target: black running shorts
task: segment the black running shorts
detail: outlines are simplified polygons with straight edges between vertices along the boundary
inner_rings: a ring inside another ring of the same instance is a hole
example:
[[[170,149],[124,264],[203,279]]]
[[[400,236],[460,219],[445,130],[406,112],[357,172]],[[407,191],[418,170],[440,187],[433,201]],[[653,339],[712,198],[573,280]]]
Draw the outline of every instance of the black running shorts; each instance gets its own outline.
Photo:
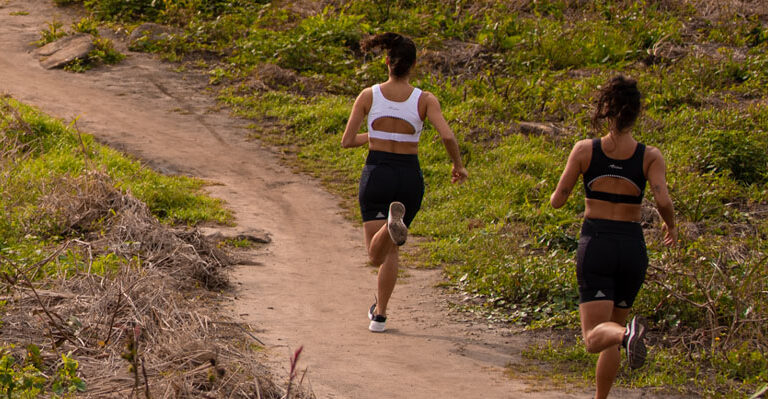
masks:
[[[579,287],[580,303],[601,300],[612,300],[616,308],[631,308],[645,278],[648,260],[642,228],[639,223],[586,218],[582,226],[577,253],[577,275]]]
[[[404,203],[406,212],[404,218],[405,225],[409,226],[420,208],[424,192],[424,182],[417,155],[413,154],[400,154],[378,151],[369,151],[362,174],[359,187],[359,203],[363,221],[381,220],[387,218],[390,202],[397,201]]]

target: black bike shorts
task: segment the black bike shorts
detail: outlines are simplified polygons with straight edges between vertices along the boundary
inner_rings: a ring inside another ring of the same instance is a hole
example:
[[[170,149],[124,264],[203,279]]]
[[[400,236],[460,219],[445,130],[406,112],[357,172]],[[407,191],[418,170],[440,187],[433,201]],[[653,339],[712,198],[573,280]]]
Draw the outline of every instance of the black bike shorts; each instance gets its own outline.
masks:
[[[390,203],[396,201],[403,203],[405,207],[404,223],[409,226],[420,208],[424,192],[424,182],[417,154],[400,154],[378,151],[369,151],[360,181],[358,198],[363,221],[381,220],[387,218]]]
[[[580,303],[601,300],[612,300],[615,307],[630,309],[645,279],[648,259],[642,228],[639,223],[586,218],[582,226],[577,253],[577,275],[579,287]]]

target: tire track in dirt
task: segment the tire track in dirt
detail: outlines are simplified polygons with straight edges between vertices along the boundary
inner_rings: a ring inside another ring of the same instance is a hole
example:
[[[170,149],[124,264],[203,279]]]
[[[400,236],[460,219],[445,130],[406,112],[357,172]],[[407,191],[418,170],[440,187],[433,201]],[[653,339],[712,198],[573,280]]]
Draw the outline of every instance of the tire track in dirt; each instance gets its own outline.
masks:
[[[433,286],[441,279],[438,271],[408,270],[409,275],[396,289],[390,308],[390,331],[384,335],[368,333],[366,311],[372,299],[375,285],[374,270],[366,265],[361,229],[343,218],[337,199],[325,192],[316,180],[290,172],[273,153],[245,139],[245,122],[218,111],[214,100],[205,94],[206,78],[172,72],[169,67],[143,54],[131,53],[124,63],[79,74],[43,70],[31,53],[31,44],[54,16],[66,26],[73,17],[45,0],[0,0],[0,91],[67,121],[77,117],[77,126],[100,141],[138,157],[159,171],[197,176],[220,184],[208,187],[212,195],[224,199],[235,213],[238,227],[268,230],[274,242],[258,255],[254,265],[240,267],[232,275],[239,285],[226,312],[235,312],[256,328],[256,336],[266,343],[271,365],[285,376],[290,350],[304,344],[300,366],[309,368],[310,383],[320,398],[515,398],[519,397],[542,398],[586,397],[590,394],[548,391],[510,378],[504,373],[507,363],[520,364],[524,338],[509,330],[480,323],[452,321],[441,296]],[[27,11],[30,15],[10,16],[13,11]],[[621,397],[638,397],[644,394],[627,392]]]

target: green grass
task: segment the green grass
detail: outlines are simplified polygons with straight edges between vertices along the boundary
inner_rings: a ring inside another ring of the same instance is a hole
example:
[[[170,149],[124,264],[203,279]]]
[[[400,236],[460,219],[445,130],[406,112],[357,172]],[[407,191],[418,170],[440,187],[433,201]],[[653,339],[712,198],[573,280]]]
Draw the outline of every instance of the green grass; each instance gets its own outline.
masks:
[[[703,350],[692,352],[658,346],[651,346],[647,363],[644,367],[634,370],[625,367],[621,367],[615,383],[615,387],[652,389],[661,392],[678,393],[682,394],[695,392],[704,397],[742,398],[754,392],[758,382],[765,381],[767,371],[768,359],[764,354],[750,349],[745,344],[725,355],[712,351]],[[508,365],[507,370],[511,375],[524,378],[540,378],[545,375],[564,387],[581,386],[588,389],[594,385],[597,355],[588,353],[578,337],[570,342],[549,340],[532,346],[523,351],[523,357],[540,363],[555,364],[555,368],[532,366]],[[709,362],[716,366],[714,373],[701,366]]]
[[[132,194],[147,204],[152,213],[165,223],[193,225],[209,222],[218,223],[231,223],[232,216],[219,200],[213,199],[203,193],[204,181],[182,176],[166,176],[159,174],[114,150],[96,143],[92,137],[11,99],[3,99],[0,110],[1,152],[7,155],[0,164],[3,180],[0,188],[0,254],[20,266],[27,267],[45,258],[52,249],[77,232],[68,231],[55,209],[46,211],[49,196],[77,189],[77,182],[91,171],[100,171],[109,176],[118,189]],[[125,260],[109,254],[99,255],[89,263],[79,251],[68,250],[36,272],[35,278],[50,275],[66,276],[88,266],[92,272],[103,274],[116,270]],[[23,120],[23,124],[18,123],[17,115]],[[92,226],[97,232],[99,226]],[[10,266],[3,262],[5,268]]]
[[[563,209],[554,210],[547,204],[574,141],[594,136],[589,122],[595,91],[615,73],[630,74],[640,82],[645,111],[634,131],[640,141],[660,147],[668,163],[668,180],[680,224],[681,247],[670,251],[661,245],[660,221],[650,218],[646,230],[652,267],[634,311],[649,316],[655,333],[700,342],[689,349],[664,341],[668,366],[647,379],[713,396],[741,394],[767,380],[757,369],[719,360],[739,351],[765,353],[768,348],[765,324],[754,321],[766,317],[768,207],[768,32],[758,16],[723,12],[716,18],[705,16],[692,3],[649,1],[598,1],[581,4],[556,0],[531,2],[397,1],[354,0],[309,16],[269,2],[217,1],[137,1],[131,6],[110,0],[86,0],[84,4],[102,19],[130,21],[155,20],[182,27],[183,33],[151,47],[171,60],[186,61],[187,68],[202,68],[220,88],[220,99],[239,115],[253,119],[253,136],[284,149],[290,161],[319,178],[345,201],[351,214],[356,216],[355,191],[366,150],[341,150],[339,140],[356,93],[387,76],[381,57],[360,54],[357,42],[363,35],[394,30],[413,37],[419,48],[435,52],[456,63],[451,70],[422,56],[412,83],[437,95],[447,118],[460,140],[471,177],[462,187],[449,184],[449,161],[432,127],[426,126],[419,151],[428,192],[412,233],[423,237],[414,261],[422,266],[443,268],[452,285],[484,300],[483,309],[508,314],[507,320],[531,327],[577,327],[574,253],[584,196],[577,191]],[[252,89],[255,78],[265,62],[276,65],[324,87],[317,95],[300,94],[295,84],[265,92]],[[687,367],[685,351],[695,354],[713,348],[715,355],[699,357],[696,364],[707,377],[698,385],[675,379],[674,370]],[[514,128],[517,121],[550,122],[565,132],[556,138],[521,135]],[[462,43],[482,45],[483,57],[469,57],[462,53]],[[570,362],[553,356],[552,362]]]

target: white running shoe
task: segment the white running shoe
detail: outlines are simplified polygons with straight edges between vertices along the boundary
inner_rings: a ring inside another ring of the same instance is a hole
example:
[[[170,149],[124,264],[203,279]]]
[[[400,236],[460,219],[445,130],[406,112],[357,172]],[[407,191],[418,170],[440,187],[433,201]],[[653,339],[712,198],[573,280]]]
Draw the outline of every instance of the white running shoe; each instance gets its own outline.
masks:
[[[374,332],[384,332],[386,329],[386,316],[378,315],[374,315],[374,311],[376,306],[375,302],[370,308],[368,312],[368,317],[370,321],[369,327],[369,331]]]
[[[401,246],[407,241],[408,230],[403,220],[405,213],[405,206],[400,202],[395,201],[390,204],[387,222],[387,226],[389,234],[392,240],[396,245]]]

